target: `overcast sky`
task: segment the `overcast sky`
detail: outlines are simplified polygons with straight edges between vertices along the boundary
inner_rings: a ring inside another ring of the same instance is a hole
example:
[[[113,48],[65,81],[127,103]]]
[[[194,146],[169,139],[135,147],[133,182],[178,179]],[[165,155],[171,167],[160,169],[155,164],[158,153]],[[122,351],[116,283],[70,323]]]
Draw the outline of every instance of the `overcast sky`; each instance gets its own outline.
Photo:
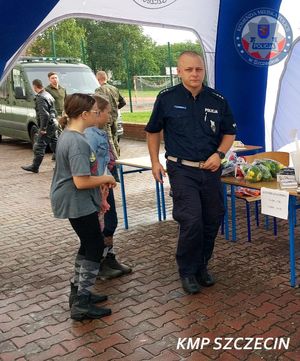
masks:
[[[143,28],[144,34],[150,36],[158,45],[167,44],[167,42],[174,43],[189,41],[195,42],[197,39],[196,35],[193,32],[189,31],[182,30],[168,29],[159,27],[155,27],[143,26]]]

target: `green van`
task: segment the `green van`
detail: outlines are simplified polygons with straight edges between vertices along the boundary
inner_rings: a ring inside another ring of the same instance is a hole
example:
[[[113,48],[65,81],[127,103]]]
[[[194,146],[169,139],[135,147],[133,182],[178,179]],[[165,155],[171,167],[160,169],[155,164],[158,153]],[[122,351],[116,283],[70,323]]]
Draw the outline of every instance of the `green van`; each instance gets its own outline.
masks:
[[[2,136],[6,136],[22,140],[34,142],[35,135],[38,130],[34,105],[34,93],[31,84],[34,79],[40,79],[45,87],[49,84],[48,77],[48,73],[52,71],[58,74],[60,83],[66,90],[68,95],[76,92],[93,94],[99,84],[92,70],[87,66],[74,59],[68,58],[48,58],[22,57],[14,67],[6,79],[1,85],[0,90],[0,141],[2,140]]]

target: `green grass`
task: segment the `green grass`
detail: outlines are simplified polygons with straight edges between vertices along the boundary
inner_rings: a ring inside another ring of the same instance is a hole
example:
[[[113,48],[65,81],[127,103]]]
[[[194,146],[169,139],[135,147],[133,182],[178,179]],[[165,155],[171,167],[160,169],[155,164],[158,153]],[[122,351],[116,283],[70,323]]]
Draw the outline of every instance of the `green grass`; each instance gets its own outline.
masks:
[[[151,113],[151,111],[141,111],[137,112],[132,112],[134,113],[126,112],[122,112],[122,116],[123,122],[131,123],[135,123],[146,124],[148,121],[150,117]]]
[[[135,96],[142,97],[154,97],[154,99],[163,88],[160,89],[151,89],[153,90],[147,89],[149,90],[140,89],[136,91],[133,89],[131,89],[131,94],[133,99]],[[120,93],[124,96],[129,97],[128,89],[119,89]]]

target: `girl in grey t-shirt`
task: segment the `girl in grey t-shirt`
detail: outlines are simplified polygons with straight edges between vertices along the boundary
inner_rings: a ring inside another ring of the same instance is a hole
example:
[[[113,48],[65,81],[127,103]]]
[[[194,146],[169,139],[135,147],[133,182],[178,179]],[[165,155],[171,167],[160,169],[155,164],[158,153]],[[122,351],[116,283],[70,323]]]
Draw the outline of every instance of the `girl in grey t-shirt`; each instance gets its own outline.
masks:
[[[65,129],[58,141],[56,153],[56,164],[52,181],[50,194],[53,213],[56,218],[68,218],[80,241],[80,246],[76,257],[74,278],[71,284],[71,291],[69,302],[71,309],[71,318],[78,320],[99,318],[111,314],[111,309],[98,307],[94,304],[106,300],[107,296],[92,293],[92,289],[95,284],[100,265],[100,261],[104,247],[104,242],[98,218],[98,214],[100,203],[100,194],[99,187],[103,185],[110,187],[115,187],[116,183],[114,178],[109,175],[98,176],[96,157],[85,138],[84,131],[87,127],[94,126],[100,113],[95,98],[85,94],[77,93],[67,96],[65,103],[65,116],[60,119],[60,123]]]

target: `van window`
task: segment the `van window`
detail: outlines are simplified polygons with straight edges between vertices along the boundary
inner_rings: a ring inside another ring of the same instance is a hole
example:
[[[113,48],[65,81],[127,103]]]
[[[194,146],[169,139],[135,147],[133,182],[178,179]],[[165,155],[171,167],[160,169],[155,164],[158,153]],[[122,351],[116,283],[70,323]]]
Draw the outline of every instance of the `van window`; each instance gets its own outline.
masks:
[[[56,66],[52,70],[49,65],[46,67],[31,67],[27,66],[24,69],[27,75],[30,82],[31,83],[33,79],[40,79],[45,87],[49,84],[48,76],[47,75],[51,70],[55,71],[58,75],[60,85],[66,89],[67,94],[71,94],[76,92],[90,94],[92,94],[96,91],[94,90],[100,86],[94,74],[90,68],[79,66],[81,67],[62,67]]]
[[[0,87],[0,98],[5,99],[8,97],[7,85],[7,81],[4,81]]]
[[[23,91],[24,96],[26,93],[24,80],[22,76],[21,71],[18,69],[13,69],[12,73],[13,81],[13,89],[15,90],[16,87],[21,87]]]

